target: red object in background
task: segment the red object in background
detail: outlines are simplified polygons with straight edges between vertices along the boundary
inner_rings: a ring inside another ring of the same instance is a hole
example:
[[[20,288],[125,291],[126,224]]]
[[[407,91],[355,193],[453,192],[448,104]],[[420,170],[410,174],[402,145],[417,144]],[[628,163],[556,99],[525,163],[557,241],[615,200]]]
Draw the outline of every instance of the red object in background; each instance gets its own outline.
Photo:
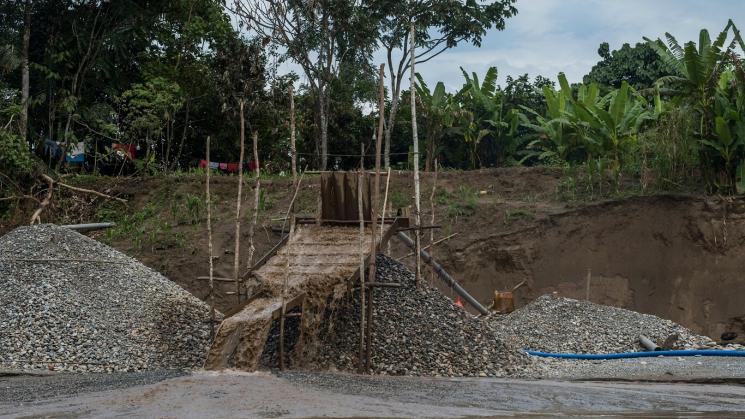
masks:
[[[208,162],[202,158],[198,164],[198,168],[205,168],[210,167],[226,171],[230,173],[235,173],[239,172],[240,168],[240,164],[236,163],[226,163]],[[255,162],[252,161],[244,165],[244,167],[251,171],[255,170],[256,166]]]
[[[455,305],[461,308],[463,308],[463,304],[462,301],[459,296],[457,297],[456,298]]]
[[[136,146],[131,144],[113,143],[112,144],[112,149],[120,151],[125,154],[124,155],[133,160],[135,159],[136,153]]]

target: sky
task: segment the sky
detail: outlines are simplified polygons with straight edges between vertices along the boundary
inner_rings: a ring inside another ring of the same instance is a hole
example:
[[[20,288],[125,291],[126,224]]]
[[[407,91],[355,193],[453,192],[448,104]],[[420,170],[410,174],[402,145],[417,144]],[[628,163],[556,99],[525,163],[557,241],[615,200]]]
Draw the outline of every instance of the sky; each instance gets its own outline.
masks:
[[[730,17],[745,32],[745,0],[517,0],[518,14],[506,21],[506,27],[504,31],[490,30],[484,38],[480,48],[469,45],[460,45],[417,67],[427,84],[432,86],[438,81],[443,81],[450,92],[461,87],[464,79],[459,67],[482,76],[490,66],[497,66],[499,74],[499,83],[503,84],[507,75],[518,76],[528,72],[531,78],[539,74],[556,81],[559,72],[564,72],[570,82],[581,82],[583,78],[600,59],[596,51],[602,42],[609,42],[611,50],[620,48],[624,43],[636,44],[643,41],[643,37],[664,39],[665,32],[672,33],[681,44],[691,40],[697,41],[700,29],[707,28],[713,38],[725,27]],[[303,73],[299,66],[290,62],[280,65],[279,72],[296,71],[304,82]],[[385,62],[384,52],[377,52],[372,59],[376,64]]]
[[[740,27],[745,29],[745,0],[517,0],[518,15],[507,20],[505,31],[492,30],[485,37],[480,48],[467,45],[457,47],[416,68],[428,84],[442,80],[451,91],[463,84],[459,65],[482,76],[491,65],[499,69],[499,81],[503,84],[507,75],[519,75],[527,73],[532,77],[539,74],[554,79],[563,70],[570,82],[579,82],[600,59],[597,52],[600,43],[609,42],[611,50],[620,48],[625,43],[636,44],[645,36],[654,40],[669,31],[681,43],[691,40],[697,40],[700,29],[707,28],[714,38],[724,27],[730,17]]]

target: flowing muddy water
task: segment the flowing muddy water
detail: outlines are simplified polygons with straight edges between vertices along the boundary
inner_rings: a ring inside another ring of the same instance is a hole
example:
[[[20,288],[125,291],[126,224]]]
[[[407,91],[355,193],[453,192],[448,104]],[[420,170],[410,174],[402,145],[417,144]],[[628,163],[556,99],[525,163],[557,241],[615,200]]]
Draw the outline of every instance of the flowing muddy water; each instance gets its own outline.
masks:
[[[339,374],[289,373],[278,376],[265,373],[227,373],[201,373],[169,379],[154,384],[138,385],[124,389],[78,394],[24,403],[5,399],[0,390],[0,415],[7,417],[168,417],[191,418],[214,417],[300,418],[309,417],[491,417],[504,415],[513,417],[605,415],[639,417],[657,416],[670,417],[730,417],[745,414],[745,387],[726,385],[693,385],[689,384],[539,381],[492,379],[450,379],[366,376]],[[5,386],[20,386],[32,393],[37,388],[24,377],[0,381]],[[75,385],[72,377],[65,377],[68,386]]]

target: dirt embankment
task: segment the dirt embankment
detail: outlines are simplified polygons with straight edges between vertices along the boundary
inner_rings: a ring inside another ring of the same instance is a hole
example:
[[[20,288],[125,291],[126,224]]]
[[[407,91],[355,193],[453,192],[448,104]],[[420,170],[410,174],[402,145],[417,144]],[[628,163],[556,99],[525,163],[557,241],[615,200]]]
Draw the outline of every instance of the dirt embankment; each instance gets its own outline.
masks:
[[[555,292],[565,297],[586,298],[589,276],[590,301],[656,315],[682,324],[697,332],[717,338],[724,332],[736,332],[741,340],[745,335],[745,309],[737,296],[745,295],[745,279],[741,276],[745,265],[745,199],[708,199],[674,196],[648,196],[593,204],[548,215],[530,226],[511,232],[488,234],[489,226],[481,227],[477,237],[448,244],[436,251],[446,266],[482,301],[488,300],[495,289],[508,289],[524,280],[527,285],[515,293],[520,306],[543,294]]]
[[[431,207],[435,212],[435,223],[443,227],[433,232],[435,240],[455,233],[459,234],[434,248],[434,256],[482,302],[489,303],[494,289],[507,289],[526,279],[526,286],[516,292],[518,307],[545,293],[556,292],[565,297],[584,298],[589,269],[591,301],[658,315],[715,338],[725,331],[737,332],[741,341],[745,334],[745,310],[737,298],[745,292],[745,280],[740,273],[745,267],[745,200],[712,197],[642,196],[600,202],[590,199],[568,203],[562,198],[583,191],[555,168],[507,168],[467,172],[451,171],[439,173],[436,191],[432,195],[432,175],[424,173],[422,188],[423,224],[431,223]],[[164,274],[200,298],[207,297],[206,281],[196,278],[207,274],[207,249],[204,199],[204,179],[196,176],[177,176],[129,180],[83,177],[78,184],[129,198],[127,207],[62,191],[43,218],[45,222],[88,222],[96,220],[116,220],[121,227],[95,236]],[[217,276],[232,277],[233,261],[236,177],[217,177],[213,179],[215,271]],[[255,231],[255,261],[280,239],[270,227],[281,225],[292,195],[291,182],[285,178],[262,180],[260,224]],[[410,172],[393,172],[388,200],[393,211],[411,204]],[[306,176],[297,200],[300,214],[315,215],[318,189],[316,176]],[[244,271],[248,254],[248,223],[253,195],[253,180],[247,179],[244,193],[241,259]],[[233,283],[217,282],[217,309],[225,310],[234,304]],[[0,234],[27,220],[34,208],[28,208],[0,227]],[[394,239],[391,247],[394,258],[410,252]],[[430,241],[430,231],[424,231],[424,244]]]

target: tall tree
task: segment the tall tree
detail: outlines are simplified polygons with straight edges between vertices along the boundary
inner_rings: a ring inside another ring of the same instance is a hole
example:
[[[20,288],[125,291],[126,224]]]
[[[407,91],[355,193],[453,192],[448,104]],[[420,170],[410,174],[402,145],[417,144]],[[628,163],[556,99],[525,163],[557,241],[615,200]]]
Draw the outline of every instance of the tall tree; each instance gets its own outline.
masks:
[[[282,58],[292,60],[301,67],[307,79],[311,91],[316,98],[316,108],[319,131],[315,146],[320,159],[320,170],[325,170],[328,163],[328,134],[330,103],[330,89],[334,80],[338,77],[345,63],[363,56],[367,62],[374,46],[375,20],[373,16],[375,11],[360,0],[321,0],[310,2],[295,0],[267,1],[263,0],[234,0],[232,10],[242,21],[243,25],[260,36],[271,41],[280,50]]]
[[[658,56],[654,49],[646,43],[637,43],[633,48],[626,42],[620,49],[611,51],[608,42],[602,42],[598,49],[598,54],[602,58],[583,79],[585,84],[596,82],[601,85],[619,89],[624,81],[637,90],[651,88],[655,82],[662,77],[677,74],[676,70]]]
[[[479,47],[483,37],[491,27],[503,31],[507,19],[515,15],[518,11],[514,6],[515,0],[458,1],[446,0],[381,0],[382,17],[378,33],[378,44],[385,51],[387,58],[391,101],[385,133],[384,161],[386,168],[390,166],[391,139],[399,106],[402,80],[413,63],[421,64],[431,60],[451,48],[465,42]],[[408,28],[413,21],[416,25],[416,54],[413,61]]]
[[[29,48],[31,29],[31,18],[32,0],[26,0],[24,15],[24,25],[21,52],[21,70],[22,74],[21,91],[21,102],[22,108],[20,116],[20,136],[25,143],[27,137],[28,125],[29,90],[30,89],[29,72]]]

